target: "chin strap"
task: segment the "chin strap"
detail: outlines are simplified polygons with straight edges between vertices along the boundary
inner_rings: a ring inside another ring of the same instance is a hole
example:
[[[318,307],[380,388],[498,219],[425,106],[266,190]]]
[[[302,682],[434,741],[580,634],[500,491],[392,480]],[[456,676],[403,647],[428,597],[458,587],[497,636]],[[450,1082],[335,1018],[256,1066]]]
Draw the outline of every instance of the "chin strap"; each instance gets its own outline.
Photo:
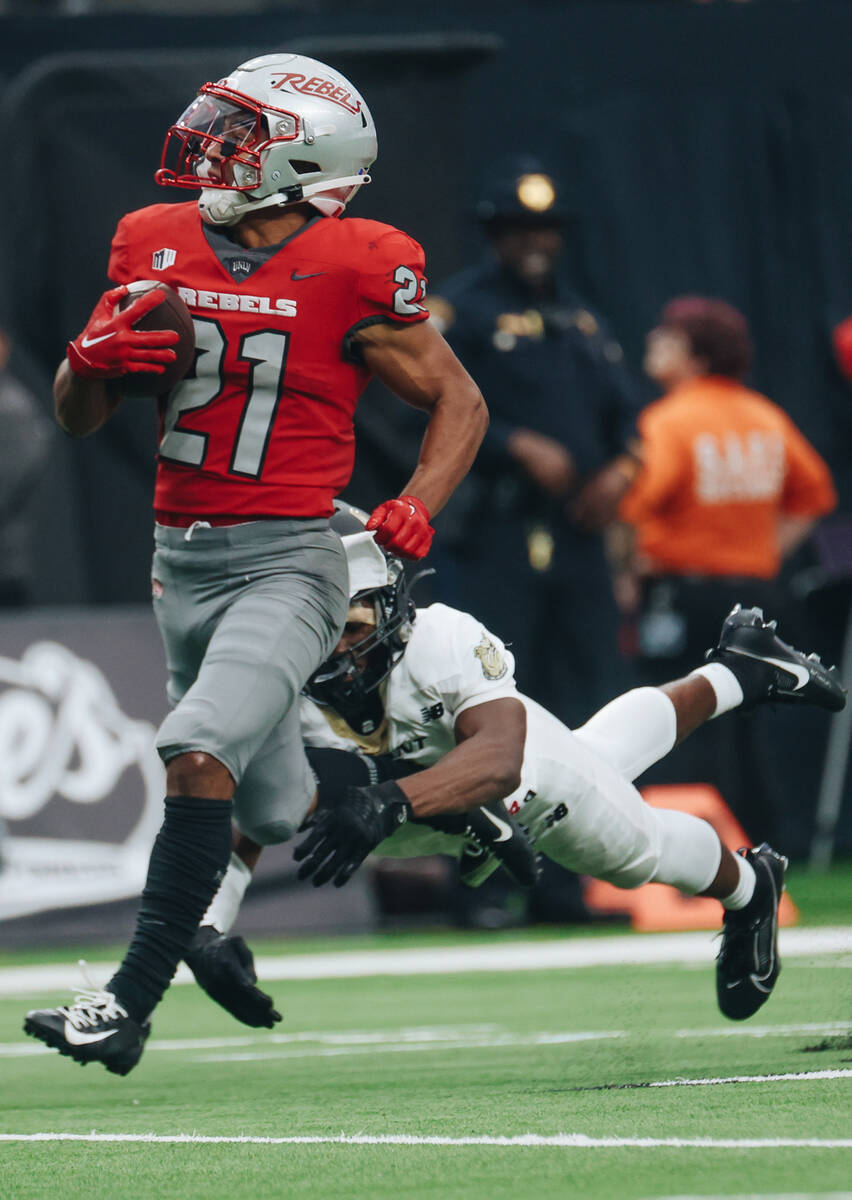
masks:
[[[355,189],[372,181],[368,173],[304,185],[294,184],[262,199],[242,199],[245,193],[224,189],[203,189],[198,203],[203,219],[211,224],[229,226],[235,224],[247,213],[274,206],[284,207],[305,201],[311,202],[327,216],[333,216],[343,209],[351,196],[343,201],[327,195],[332,190],[347,188]]]

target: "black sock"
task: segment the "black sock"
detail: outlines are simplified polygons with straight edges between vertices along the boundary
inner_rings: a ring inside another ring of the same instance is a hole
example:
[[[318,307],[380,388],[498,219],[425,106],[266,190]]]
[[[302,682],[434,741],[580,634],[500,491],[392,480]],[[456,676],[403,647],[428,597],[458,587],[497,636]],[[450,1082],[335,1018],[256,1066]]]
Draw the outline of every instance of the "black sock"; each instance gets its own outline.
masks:
[[[190,797],[166,797],[163,823],[152,850],[147,878],[140,905],[135,933],[120,967],[107,986],[136,1021],[143,1021],[162,998],[227,868],[232,846],[230,802]]]

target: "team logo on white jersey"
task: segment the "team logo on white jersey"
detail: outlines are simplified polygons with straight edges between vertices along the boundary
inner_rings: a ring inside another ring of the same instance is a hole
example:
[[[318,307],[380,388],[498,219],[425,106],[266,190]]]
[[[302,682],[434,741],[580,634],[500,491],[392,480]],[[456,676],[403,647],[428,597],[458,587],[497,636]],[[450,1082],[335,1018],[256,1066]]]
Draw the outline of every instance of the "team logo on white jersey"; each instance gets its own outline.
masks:
[[[164,248],[157,251],[152,254],[152,269],[160,271],[164,270],[175,264],[177,252],[175,249],[168,248]]]
[[[487,636],[484,631],[480,643],[475,647],[474,654],[479,659],[483,674],[488,680],[499,680],[507,674],[508,666],[501,651]]]

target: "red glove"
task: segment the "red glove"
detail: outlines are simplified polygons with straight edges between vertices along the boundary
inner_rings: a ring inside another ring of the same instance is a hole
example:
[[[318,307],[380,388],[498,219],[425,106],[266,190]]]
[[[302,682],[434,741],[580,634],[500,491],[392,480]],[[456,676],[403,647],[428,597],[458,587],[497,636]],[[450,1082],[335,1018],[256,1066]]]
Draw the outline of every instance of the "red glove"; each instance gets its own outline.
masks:
[[[405,558],[421,559],[428,553],[435,532],[430,523],[430,514],[421,501],[414,496],[403,496],[384,502],[375,509],[366,524],[366,530],[375,531],[375,541],[390,552]]]
[[[848,317],[834,328],[832,337],[836,361],[842,373],[848,380],[852,381],[852,317]]]
[[[122,285],[104,293],[95,307],[82,333],[68,345],[67,355],[72,371],[78,375],[91,378],[116,378],[127,373],[146,372],[162,375],[166,364],[176,360],[176,352],[169,348],[181,340],[175,330],[139,330],[132,328],[133,323],[163,302],[166,294],[160,289],[151,290],[120,311],[118,307],[119,300],[128,294],[128,288]]]

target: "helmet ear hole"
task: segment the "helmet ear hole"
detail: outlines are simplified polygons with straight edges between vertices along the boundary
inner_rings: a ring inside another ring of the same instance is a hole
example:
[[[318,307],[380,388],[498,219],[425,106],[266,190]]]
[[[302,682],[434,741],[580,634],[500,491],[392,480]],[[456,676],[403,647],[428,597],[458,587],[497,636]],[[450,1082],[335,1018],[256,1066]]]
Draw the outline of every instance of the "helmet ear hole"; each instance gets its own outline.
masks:
[[[322,169],[319,164],[307,160],[297,159],[289,159],[290,165],[297,175],[304,175],[318,172]]]

